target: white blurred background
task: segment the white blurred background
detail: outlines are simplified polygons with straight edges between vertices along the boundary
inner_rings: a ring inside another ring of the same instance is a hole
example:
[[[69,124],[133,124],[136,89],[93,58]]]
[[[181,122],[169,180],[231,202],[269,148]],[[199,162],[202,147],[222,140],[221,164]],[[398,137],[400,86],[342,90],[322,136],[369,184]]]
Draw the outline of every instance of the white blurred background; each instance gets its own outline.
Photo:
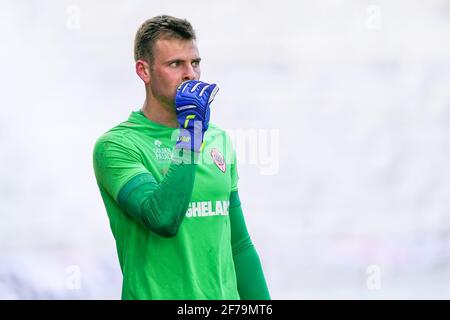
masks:
[[[262,156],[251,162],[239,153],[240,193],[248,227],[263,264],[272,299],[450,299],[450,0],[254,1],[57,1],[2,0],[0,6],[0,143],[0,299],[120,299],[121,276],[113,238],[92,170],[92,148],[97,138],[143,105],[144,86],[134,72],[133,43],[135,31],[145,19],[164,13],[188,19],[196,29],[202,62],[202,80],[218,83],[221,89],[213,105],[212,121],[228,131],[245,130],[261,133],[277,133],[265,149],[274,170],[264,171],[268,161]],[[263,135],[258,135],[258,147],[264,147]]]

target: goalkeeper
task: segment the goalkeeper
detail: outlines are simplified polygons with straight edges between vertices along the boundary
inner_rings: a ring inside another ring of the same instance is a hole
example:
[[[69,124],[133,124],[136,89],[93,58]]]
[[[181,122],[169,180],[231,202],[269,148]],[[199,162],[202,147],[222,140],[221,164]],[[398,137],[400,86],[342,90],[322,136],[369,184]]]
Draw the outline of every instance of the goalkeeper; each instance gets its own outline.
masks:
[[[140,111],[133,111],[127,120],[102,135],[95,144],[93,156],[94,169],[98,186],[108,215],[118,254],[118,258],[123,276],[122,299],[270,299],[260,260],[246,228],[238,193],[236,158],[230,139],[225,132],[209,122],[211,103],[218,90],[217,85],[200,82],[200,60],[194,31],[188,21],[169,16],[158,16],[144,22],[135,36],[135,50],[136,72],[145,84],[146,99]]]

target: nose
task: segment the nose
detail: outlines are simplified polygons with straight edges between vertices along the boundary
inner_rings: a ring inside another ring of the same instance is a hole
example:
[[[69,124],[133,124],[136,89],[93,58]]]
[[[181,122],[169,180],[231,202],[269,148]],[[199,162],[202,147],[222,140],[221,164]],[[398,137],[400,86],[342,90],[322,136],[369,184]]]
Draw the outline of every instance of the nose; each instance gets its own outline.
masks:
[[[196,80],[197,74],[192,66],[192,65],[188,64],[184,70],[183,77],[183,81],[192,80]]]

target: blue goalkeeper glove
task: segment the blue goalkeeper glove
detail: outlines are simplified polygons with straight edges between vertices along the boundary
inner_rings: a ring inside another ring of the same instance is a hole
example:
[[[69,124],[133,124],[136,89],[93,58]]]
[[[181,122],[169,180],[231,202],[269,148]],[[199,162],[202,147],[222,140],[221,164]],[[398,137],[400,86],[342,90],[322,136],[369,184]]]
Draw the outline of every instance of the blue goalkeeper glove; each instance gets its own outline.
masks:
[[[208,84],[204,82],[193,80],[182,82],[177,89],[175,100],[176,117],[181,128],[176,147],[199,152],[201,148],[205,131],[208,130],[210,114],[210,105],[219,89],[216,84]]]

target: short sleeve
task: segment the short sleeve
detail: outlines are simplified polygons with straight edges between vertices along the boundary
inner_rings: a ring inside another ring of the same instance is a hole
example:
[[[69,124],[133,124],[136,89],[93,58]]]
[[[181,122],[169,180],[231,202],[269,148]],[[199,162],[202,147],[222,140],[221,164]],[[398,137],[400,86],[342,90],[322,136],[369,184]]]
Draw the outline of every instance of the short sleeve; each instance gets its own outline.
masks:
[[[118,136],[102,137],[95,144],[93,155],[93,163],[95,175],[99,186],[105,189],[115,201],[117,201],[120,190],[129,180],[138,175],[144,173],[148,173],[148,171],[142,163],[140,155],[130,141]]]
[[[231,190],[229,191],[233,192],[238,190],[238,183],[239,177],[237,167],[237,159],[235,150],[233,145],[231,142],[229,136],[228,139],[229,143],[228,144],[231,151],[231,162],[230,166],[231,170],[230,169],[231,179]]]

